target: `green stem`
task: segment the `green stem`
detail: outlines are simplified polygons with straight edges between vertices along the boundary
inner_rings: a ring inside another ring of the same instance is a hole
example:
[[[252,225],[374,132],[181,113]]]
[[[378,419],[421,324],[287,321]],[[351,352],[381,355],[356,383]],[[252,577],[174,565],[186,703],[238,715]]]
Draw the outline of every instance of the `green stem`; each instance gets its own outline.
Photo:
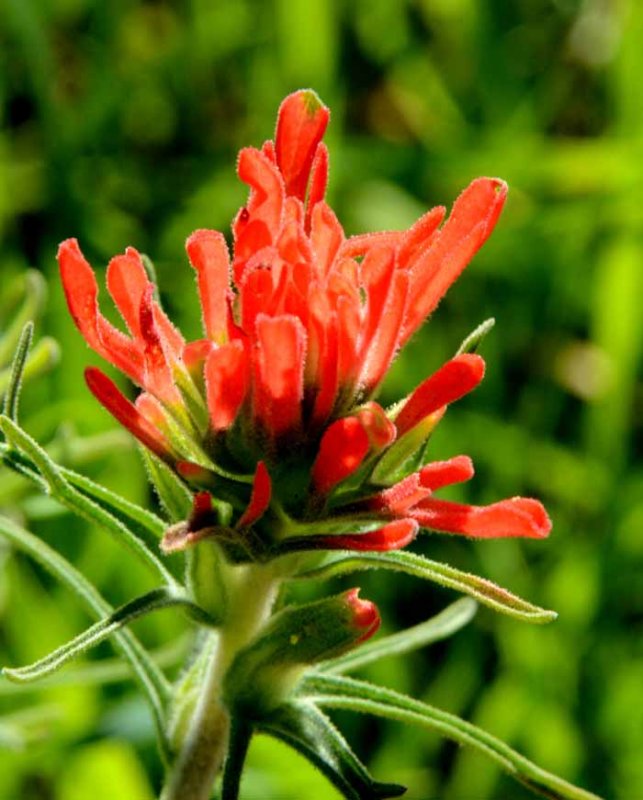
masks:
[[[230,742],[224,770],[222,790],[222,800],[238,800],[243,767],[248,750],[252,735],[252,726],[237,717],[232,720],[230,731]]]
[[[209,800],[214,782],[224,763],[230,738],[230,715],[222,700],[222,687],[225,676],[239,650],[251,641],[270,616],[278,592],[278,581],[266,567],[245,566],[235,568],[231,576],[228,598],[229,602],[229,613],[220,631],[218,641],[200,687],[198,700],[175,760],[168,773],[161,800]]]

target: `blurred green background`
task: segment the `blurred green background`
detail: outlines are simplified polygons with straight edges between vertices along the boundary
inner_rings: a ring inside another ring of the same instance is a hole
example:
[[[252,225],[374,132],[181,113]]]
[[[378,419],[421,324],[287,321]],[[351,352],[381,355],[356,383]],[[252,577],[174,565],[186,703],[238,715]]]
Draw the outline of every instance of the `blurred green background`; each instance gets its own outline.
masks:
[[[498,323],[482,347],[489,370],[483,386],[452,409],[433,440],[435,459],[463,452],[474,457],[478,476],[453,496],[481,503],[520,493],[542,497],[555,521],[553,535],[546,542],[473,542],[449,537],[424,537],[417,550],[488,577],[561,614],[548,628],[534,628],[484,612],[452,640],[409,658],[381,662],[368,676],[464,716],[495,733],[547,768],[610,798],[643,799],[643,498],[641,373],[643,277],[643,5],[632,0],[356,0],[202,0],[148,3],[126,0],[0,0],[0,329],[7,328],[29,266],[49,278],[49,301],[36,333],[58,338],[62,363],[23,392],[23,423],[55,455],[133,499],[151,503],[135,450],[83,386],[82,368],[100,361],[87,350],[66,313],[53,259],[58,241],[74,235],[98,269],[130,243],[154,258],[166,306],[188,336],[198,331],[193,275],[184,258],[183,239],[198,226],[225,230],[246,195],[233,170],[238,148],[270,137],[279,100],[301,85],[315,88],[332,110],[330,200],[349,233],[407,226],[430,205],[450,203],[474,176],[499,175],[510,183],[510,200],[494,235],[395,365],[382,399],[394,401],[452,354],[470,329],[491,315]],[[25,692],[0,682],[0,798],[4,800],[149,800],[158,786],[159,770],[148,711],[128,680],[100,688],[82,684]],[[408,800],[501,800],[531,796],[482,759],[418,731],[338,714],[347,735],[378,777],[409,784]],[[72,598],[27,561],[3,548],[0,552],[0,662],[27,663],[81,630],[89,621]],[[100,531],[87,528],[4,469],[0,472],[0,507],[68,555],[117,604],[148,587],[148,578]],[[298,757],[260,737],[251,752],[243,798],[330,800],[338,795]],[[381,573],[360,577],[366,596],[379,602],[388,631],[422,620],[455,599],[451,593]],[[168,610],[135,628],[171,664],[182,619]],[[108,644],[95,657],[113,657]]]

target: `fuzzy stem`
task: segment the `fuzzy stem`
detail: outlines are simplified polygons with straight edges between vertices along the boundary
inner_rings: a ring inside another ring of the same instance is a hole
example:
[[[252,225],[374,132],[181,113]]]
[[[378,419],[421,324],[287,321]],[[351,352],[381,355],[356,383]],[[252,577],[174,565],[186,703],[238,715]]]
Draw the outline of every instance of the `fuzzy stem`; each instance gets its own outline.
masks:
[[[230,742],[223,776],[222,795],[222,800],[238,800],[243,766],[252,735],[252,727],[244,721],[237,718],[232,720],[230,732]]]
[[[246,566],[235,568],[229,599],[229,613],[220,631],[219,640],[203,678],[198,700],[180,749],[169,771],[160,800],[209,800],[215,779],[220,771],[226,756],[230,733],[230,716],[222,701],[222,684],[228,669],[237,654],[256,634],[269,617],[277,595],[278,584],[270,570],[265,567]]]

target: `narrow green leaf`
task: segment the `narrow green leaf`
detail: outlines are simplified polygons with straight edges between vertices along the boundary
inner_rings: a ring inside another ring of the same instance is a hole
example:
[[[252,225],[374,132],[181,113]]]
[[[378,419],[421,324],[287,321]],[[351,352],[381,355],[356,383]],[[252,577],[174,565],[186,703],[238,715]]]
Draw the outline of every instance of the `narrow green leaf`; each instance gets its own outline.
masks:
[[[462,342],[455,355],[456,357],[463,354],[476,352],[482,341],[495,325],[495,318],[489,318],[476,327]]]
[[[193,496],[186,486],[174,472],[156,457],[143,448],[139,449],[149,478],[163,507],[167,513],[170,521],[175,523],[188,519],[192,510]]]
[[[131,502],[80,474],[65,467],[59,467],[60,471],[63,476],[72,486],[86,497],[99,505],[108,513],[119,520],[148,545],[151,549],[155,550],[165,530],[166,526],[161,518],[149,511]]]
[[[419,578],[432,581],[446,588],[450,588],[468,595],[494,610],[520,620],[541,624],[553,621],[557,616],[556,612],[538,607],[486,579],[410,552],[395,552],[360,553],[335,560],[316,568],[297,575],[296,579],[321,579],[366,569],[386,569],[412,575]]]
[[[0,535],[9,541],[12,545],[32,558],[46,570],[70,589],[83,603],[93,616],[104,616],[111,614],[114,610],[90,582],[63,557],[41,540],[12,521],[0,516]],[[165,707],[170,695],[170,687],[163,674],[151,659],[136,637],[129,630],[120,630],[115,635],[115,644],[130,664],[133,672],[138,680],[151,707],[156,724],[158,736],[164,752],[169,749],[165,736]]]
[[[46,483],[48,492],[62,504],[78,515],[105,528],[119,543],[124,544],[151,570],[170,586],[176,585],[176,581],[148,543],[137,536],[117,517],[108,512],[99,504],[74,488],[66,478],[64,472],[51,460],[46,451],[8,417],[0,415],[0,426],[10,444],[29,457]]]
[[[477,610],[477,603],[469,598],[460,598],[437,615],[424,622],[395,634],[370,641],[340,657],[323,662],[316,668],[319,672],[339,674],[355,670],[388,656],[400,656],[434,642],[451,636],[471,621]]]
[[[74,639],[30,665],[18,668],[3,668],[2,673],[10,680],[17,683],[37,681],[55,672],[67,663],[103,641],[131,622],[154,611],[178,605],[184,606],[192,618],[211,625],[212,621],[203,609],[195,605],[184,595],[177,594],[166,587],[151,591],[119,607],[108,616],[96,623]]]
[[[3,405],[3,413],[14,421],[17,421],[20,390],[21,388],[23,375],[33,336],[34,325],[32,321],[28,321],[22,329],[11,367],[11,372],[8,386],[5,395]]]
[[[0,460],[7,466],[20,475],[27,478],[35,483],[45,494],[48,490],[47,483],[36,469],[32,461],[11,446],[1,441],[0,442]]]
[[[295,749],[321,771],[344,795],[349,800],[378,800],[382,798],[397,797],[404,793],[405,788],[395,784],[386,784],[375,781],[353,752],[349,745],[327,716],[320,711],[314,704],[303,700],[282,705],[266,719],[257,724],[258,729],[279,739]]]
[[[575,786],[541,768],[489,733],[451,714],[391,690],[362,681],[339,676],[309,674],[300,685],[300,692],[308,700],[327,707],[348,709],[357,712],[376,715],[425,728],[437,732],[461,745],[471,746],[491,759],[510,775],[534,791],[553,800],[601,800],[598,796]]]
[[[150,549],[155,550],[166,528],[165,522],[153,513],[131,502],[80,474],[66,467],[58,465],[58,469],[63,478],[74,488],[90,500],[95,502],[111,515],[115,517],[146,543]],[[22,453],[0,442],[0,459],[8,466],[36,483],[47,491],[47,485],[33,461]]]
[[[126,682],[131,679],[131,666],[121,658],[115,657],[88,662],[78,667],[71,667],[44,678],[36,684],[29,683],[19,684],[0,681],[0,697],[32,693],[55,687],[105,685]],[[180,638],[148,654],[158,669],[178,666],[188,655],[194,636],[189,632],[185,637]]]

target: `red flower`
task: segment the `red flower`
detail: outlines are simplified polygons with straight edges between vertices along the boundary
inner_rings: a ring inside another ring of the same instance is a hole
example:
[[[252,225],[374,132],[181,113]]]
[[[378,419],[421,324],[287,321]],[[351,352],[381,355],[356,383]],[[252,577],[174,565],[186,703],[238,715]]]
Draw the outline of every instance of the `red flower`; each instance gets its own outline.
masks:
[[[405,524],[387,524],[376,532],[344,534],[345,547],[380,549],[404,544],[423,526],[471,535],[546,535],[550,524],[537,501],[515,499],[482,509],[435,501],[431,491],[471,473],[470,462],[456,459],[443,465],[430,465],[373,496],[369,475],[401,437],[418,437],[418,447],[449,404],[475,387],[483,377],[485,363],[477,355],[459,355],[431,376],[406,401],[393,419],[371,400],[401,345],[413,334],[493,230],[506,198],[507,185],[499,179],[478,178],[459,196],[446,222],[444,208],[432,209],[408,230],[347,237],[325,199],[329,158],[322,140],[330,114],[312,91],[298,91],[285,99],[279,111],[275,141],[240,151],[237,174],[250,188],[249,200],[234,220],[232,258],[221,233],[198,229],[187,241],[188,258],[196,271],[205,338],[186,343],[159,306],[139,255],[132,247],[109,263],[106,284],[130,334],[113,327],[99,311],[96,278],[73,238],[61,244],[58,257],[70,313],[90,347],[131,378],[143,391],[133,406],[99,370],[87,370],[87,385],[105,407],[148,448],[175,468],[192,486],[240,495],[247,507],[235,521],[240,531],[253,524],[270,528],[270,503],[296,515],[306,506],[308,518],[333,513],[333,508],[363,509],[374,519],[401,516]],[[341,537],[326,537],[326,547],[333,547]],[[253,483],[245,475],[260,463]],[[308,487],[302,486],[301,473],[312,476]]]

